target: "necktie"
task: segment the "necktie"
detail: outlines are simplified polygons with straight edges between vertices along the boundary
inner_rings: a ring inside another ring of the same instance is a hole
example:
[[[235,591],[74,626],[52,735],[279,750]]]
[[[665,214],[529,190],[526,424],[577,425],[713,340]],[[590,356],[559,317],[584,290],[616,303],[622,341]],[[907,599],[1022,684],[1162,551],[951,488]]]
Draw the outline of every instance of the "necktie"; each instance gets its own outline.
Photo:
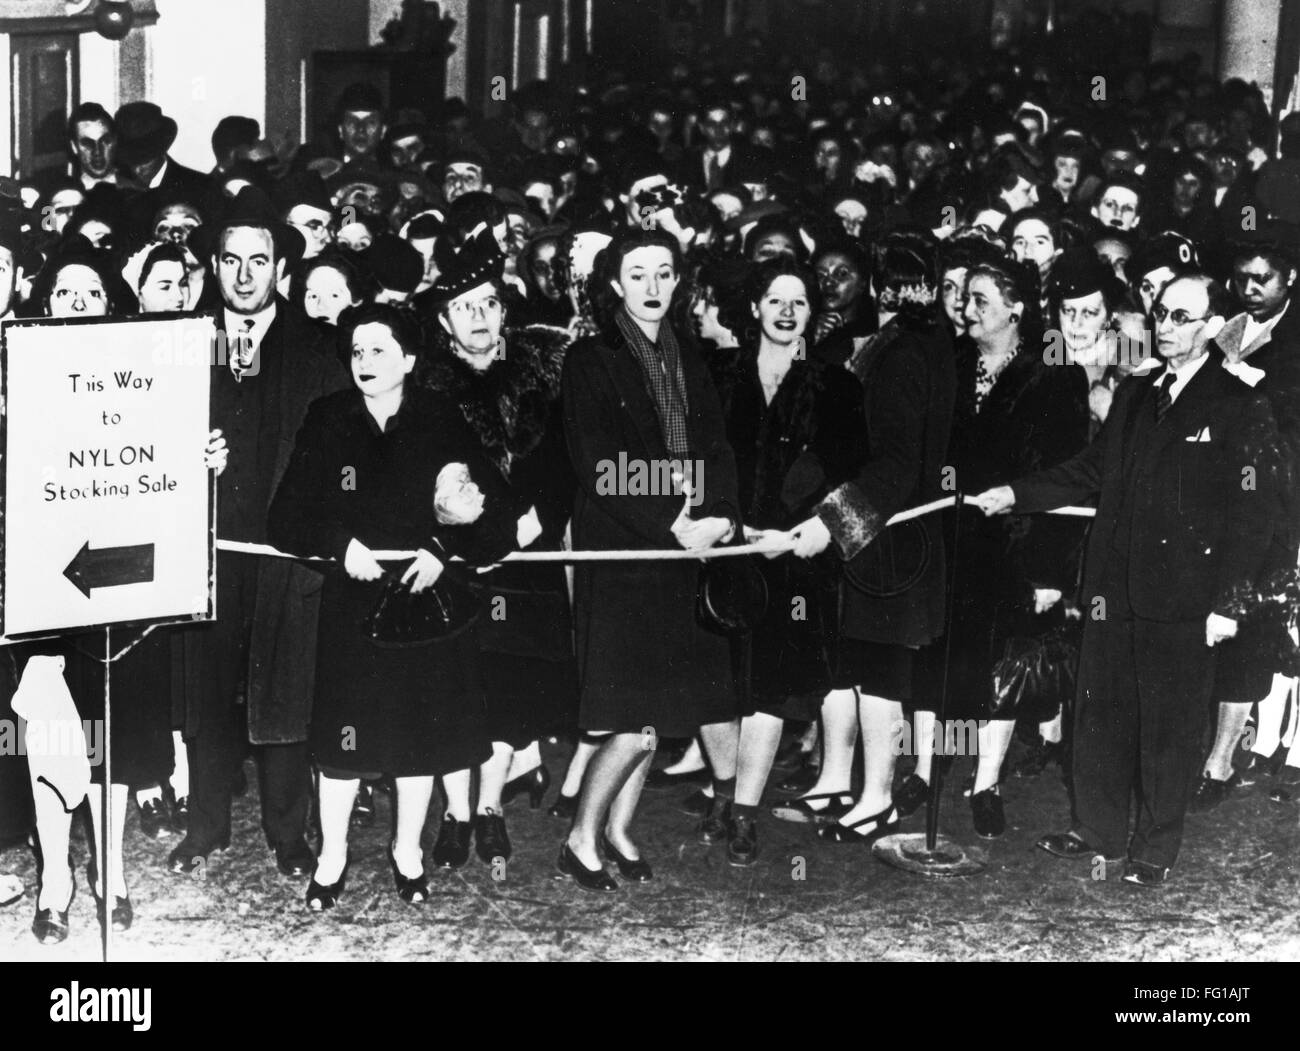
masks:
[[[243,328],[236,337],[234,343],[234,353],[230,359],[231,368],[237,382],[242,381],[242,376],[249,371],[253,363],[254,352],[252,332],[254,322],[251,317],[244,321]]]
[[[710,189],[716,189],[719,181],[718,158],[716,153],[712,151],[708,151],[705,156],[706,178],[706,186]]]
[[[1157,387],[1156,396],[1156,417],[1157,423],[1162,422],[1172,405],[1172,398],[1170,390],[1175,380],[1173,372],[1167,372]]]

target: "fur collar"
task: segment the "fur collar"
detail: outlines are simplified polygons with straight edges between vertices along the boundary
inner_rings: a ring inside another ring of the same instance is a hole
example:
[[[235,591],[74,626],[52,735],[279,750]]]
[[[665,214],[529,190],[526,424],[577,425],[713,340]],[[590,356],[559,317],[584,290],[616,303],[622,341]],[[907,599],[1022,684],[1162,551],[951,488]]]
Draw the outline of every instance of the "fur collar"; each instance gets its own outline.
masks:
[[[452,398],[492,459],[508,475],[511,462],[535,449],[545,434],[555,402],[559,398],[562,364],[571,339],[566,330],[541,325],[505,330],[506,354],[480,373],[447,348],[435,352],[425,380],[428,385]]]

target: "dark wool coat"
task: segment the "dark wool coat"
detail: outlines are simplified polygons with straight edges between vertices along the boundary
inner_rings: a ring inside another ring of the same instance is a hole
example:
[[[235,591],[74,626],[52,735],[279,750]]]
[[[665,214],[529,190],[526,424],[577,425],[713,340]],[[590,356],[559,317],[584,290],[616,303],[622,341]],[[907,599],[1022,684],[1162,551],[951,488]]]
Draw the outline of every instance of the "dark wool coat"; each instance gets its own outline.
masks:
[[[454,554],[479,563],[494,561],[513,548],[515,516],[508,488],[451,402],[428,390],[408,389],[399,410],[381,433],[358,390],[341,391],[314,402],[300,431],[291,460],[270,509],[268,527],[271,542],[296,554],[332,557],[338,561],[324,572],[316,692],[310,738],[316,760],[328,768],[402,776],[449,772],[480,762],[490,754],[481,687],[477,673],[477,632],[475,627],[423,647],[379,649],[364,636],[363,623],[377,605],[386,583],[352,580],[341,563],[353,537],[372,550],[429,550],[445,563],[444,573],[463,580],[470,572],[447,561]],[[484,512],[472,525],[444,526],[436,521],[434,502],[436,476],[447,463],[464,463],[486,498]],[[401,575],[408,563],[387,565],[386,576]],[[340,735],[351,727],[350,742]]]
[[[505,353],[480,372],[448,349],[436,351],[423,382],[457,403],[465,420],[510,484],[516,517],[535,507],[543,531],[527,551],[560,550],[572,511],[575,483],[564,440],[560,385],[564,356],[571,341],[565,330],[532,326],[507,331]],[[488,609],[480,630],[481,668],[493,738],[520,747],[541,735],[569,728],[575,719],[577,696],[570,599],[563,564],[504,564],[481,578]]]
[[[862,387],[847,369],[813,358],[794,361],[771,402],[767,405],[758,372],[756,349],[750,347],[721,352],[713,365],[730,443],[736,454],[739,496],[745,524],[756,528],[787,530],[811,518],[823,497],[859,472],[866,455],[866,425],[862,413]],[[752,688],[760,709],[770,712],[792,695],[814,695],[818,702],[830,687],[838,628],[840,561],[831,550],[810,560],[789,556],[755,561],[768,584],[769,602],[766,616],[755,631],[752,646]]]
[[[580,681],[580,724],[582,729],[639,732],[652,727],[659,736],[689,737],[703,724],[731,719],[736,710],[728,641],[699,627],[695,613],[699,564],[693,560],[653,562],[578,563],[575,572],[575,619]],[[684,498],[670,494],[635,495],[623,484],[612,494],[603,483],[620,462],[653,466],[671,460],[648,386],[633,355],[617,332],[581,341],[568,351],[563,376],[565,434],[578,483],[572,531],[575,549],[681,549],[670,529],[683,508]],[[691,518],[725,517],[741,530],[734,455],[727,442],[718,397],[701,357],[684,340],[680,342],[688,408],[688,433],[699,489]]]
[[[1061,605],[1040,618],[1033,613],[1033,590],[1053,588],[1070,600],[1076,591],[1086,521],[1038,514],[985,517],[973,509],[945,515],[950,537],[955,517],[961,529],[951,577],[953,611],[950,642],[940,639],[926,649],[918,694],[919,707],[937,703],[945,652],[950,658],[948,716],[984,718],[991,693],[993,664],[1000,658],[1010,635],[1039,636],[1063,619]],[[959,490],[971,495],[1065,461],[1085,447],[1089,428],[1088,383],[1085,371],[1076,365],[1046,365],[1032,349],[1024,349],[1006,365],[977,411],[975,401],[977,346],[964,336],[957,343],[958,388],[949,459]]]
[[[930,555],[916,582],[903,593],[882,598],[852,586],[846,587],[841,631],[848,638],[919,647],[943,632],[945,573],[943,539],[932,515],[904,523],[908,535],[884,529],[886,521],[895,513],[948,495],[943,483],[955,393],[955,374],[951,339],[935,308],[919,321],[898,316],[856,350],[848,365],[863,385],[868,456],[854,478],[832,490],[816,510],[830,532],[839,555],[846,560],[862,557],[865,573],[887,577],[892,566],[909,558],[918,530],[928,535]]]

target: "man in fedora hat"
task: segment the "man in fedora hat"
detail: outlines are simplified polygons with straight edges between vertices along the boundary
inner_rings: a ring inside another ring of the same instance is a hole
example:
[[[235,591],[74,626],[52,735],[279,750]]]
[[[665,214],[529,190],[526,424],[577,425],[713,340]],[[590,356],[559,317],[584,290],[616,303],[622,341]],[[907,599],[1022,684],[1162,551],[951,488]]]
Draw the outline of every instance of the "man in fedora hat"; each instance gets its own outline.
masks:
[[[260,769],[263,828],[281,873],[293,877],[309,875],[315,862],[305,839],[311,789],[306,734],[314,686],[316,634],[321,574],[295,561],[222,551],[216,567],[218,621],[187,629],[179,640],[191,775],[190,818],[187,837],[168,858],[172,872],[191,875],[203,869],[208,853],[229,846],[232,781],[244,751],[238,714],[241,697],[246,702],[248,741],[255,745]],[[223,479],[218,504],[218,535],[224,539],[265,542],[267,510],[310,402],[345,385],[347,378],[331,348],[324,345],[304,315],[275,292],[289,260],[302,254],[301,236],[283,223],[266,193],[251,187],[241,191],[207,233],[212,268],[220,294],[217,343],[212,364],[212,416],[227,438],[232,457],[229,479]]]
[[[176,122],[165,115],[155,103],[141,101],[128,103],[119,108],[114,119],[117,132],[117,160],[145,190],[180,190],[200,199],[207,191],[208,179],[201,173],[177,163],[167,154],[177,136],[178,128]]]

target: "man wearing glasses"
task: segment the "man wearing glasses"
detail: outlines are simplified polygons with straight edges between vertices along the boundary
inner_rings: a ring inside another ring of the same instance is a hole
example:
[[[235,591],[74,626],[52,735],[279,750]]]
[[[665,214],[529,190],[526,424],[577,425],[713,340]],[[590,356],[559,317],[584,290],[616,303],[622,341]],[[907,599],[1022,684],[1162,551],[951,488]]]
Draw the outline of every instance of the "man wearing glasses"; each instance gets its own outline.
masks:
[[[1262,571],[1276,520],[1275,428],[1267,397],[1252,387],[1264,374],[1246,365],[1225,368],[1225,358],[1211,342],[1230,311],[1226,290],[1204,274],[1177,276],[1163,289],[1152,310],[1159,359],[1148,359],[1118,386],[1105,426],[1091,445],[1069,462],[978,495],[971,501],[987,514],[1040,511],[1097,500],[1080,603],[1084,618],[1076,704],[1074,746],[1074,818],[1070,831],[1045,835],[1037,845],[1066,859],[1092,859],[1094,879],[1110,876],[1110,865],[1125,860],[1123,881],[1149,888],[1163,883],[1179,852],[1185,816],[1200,771],[1202,730],[1209,710],[1219,643],[1237,634],[1234,605]],[[1136,806],[1136,820],[1130,837],[1130,803]]]

